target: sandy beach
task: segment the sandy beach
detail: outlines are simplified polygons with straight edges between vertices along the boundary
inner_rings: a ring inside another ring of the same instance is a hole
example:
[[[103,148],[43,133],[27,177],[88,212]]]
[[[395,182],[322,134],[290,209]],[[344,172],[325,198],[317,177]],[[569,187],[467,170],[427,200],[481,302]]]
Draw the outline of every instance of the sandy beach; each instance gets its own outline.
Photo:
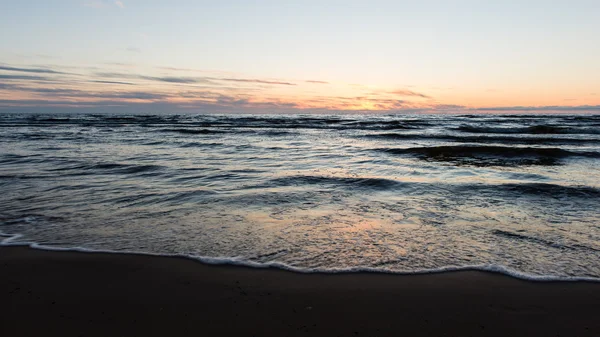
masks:
[[[5,336],[317,336],[597,336],[600,332],[600,283],[576,283],[530,282],[492,273],[476,272],[458,272],[412,276],[377,274],[300,274],[278,270],[206,265],[189,259],[151,256],[46,251],[20,247],[1,247],[0,252],[0,284],[2,304],[0,331]]]

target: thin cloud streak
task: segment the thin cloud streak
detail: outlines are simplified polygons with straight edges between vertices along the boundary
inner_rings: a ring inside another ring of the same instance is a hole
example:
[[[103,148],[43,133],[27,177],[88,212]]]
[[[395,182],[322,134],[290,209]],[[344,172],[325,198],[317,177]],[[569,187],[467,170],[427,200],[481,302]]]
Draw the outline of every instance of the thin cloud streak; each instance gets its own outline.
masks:
[[[13,84],[5,83],[0,83],[0,90],[14,90],[19,87]]]
[[[295,83],[279,81],[262,80],[258,79],[248,79],[228,78],[213,78],[214,80],[223,81],[239,82],[254,83],[265,84],[284,85],[295,86],[296,84]]]
[[[137,79],[153,81],[171,83],[189,84],[200,83],[205,83],[209,82],[206,78],[198,77],[189,77],[167,76],[162,77],[152,76],[147,76],[135,74],[119,73],[103,72],[99,72],[94,75],[104,78],[125,79]]]
[[[67,74],[67,73],[45,68],[21,68],[17,67],[5,66],[0,65],[0,70],[2,71],[23,72],[29,73],[50,74]]]
[[[49,78],[47,77],[42,76],[22,75],[12,75],[0,74],[0,79],[11,80],[33,80],[40,81],[49,80]]]
[[[169,76],[163,77],[141,76],[137,78],[148,80],[171,83],[189,84],[198,83],[207,83],[208,81],[202,78],[182,77]]]
[[[136,85],[133,83],[128,82],[112,81],[94,80],[89,82],[94,83],[111,84],[128,85]]]
[[[112,78],[141,79],[161,82],[187,84],[202,83],[227,82],[250,83],[263,84],[276,85],[295,86],[296,84],[291,82],[268,80],[255,79],[235,78],[204,77],[169,76],[150,76],[134,74],[102,72],[95,73],[99,77]]]
[[[183,68],[164,66],[160,66],[162,67],[157,67],[157,69],[172,71],[184,71],[195,72],[200,71],[200,70],[188,68]]]
[[[388,93],[400,96],[411,97],[431,98],[430,96],[420,93],[409,90],[399,89],[401,90],[396,90],[388,92]]]
[[[166,94],[138,91],[116,91],[94,92],[65,88],[46,88],[26,87],[15,85],[8,85],[0,86],[0,89],[4,89],[15,90],[21,92],[27,92],[39,94],[43,96],[59,97],[80,98],[118,99],[156,100],[168,98],[172,96]]]

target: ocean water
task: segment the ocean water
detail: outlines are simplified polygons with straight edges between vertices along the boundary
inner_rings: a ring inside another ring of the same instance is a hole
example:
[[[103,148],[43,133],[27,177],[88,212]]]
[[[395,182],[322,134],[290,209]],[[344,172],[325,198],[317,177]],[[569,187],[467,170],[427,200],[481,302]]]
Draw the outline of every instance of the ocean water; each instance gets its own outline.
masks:
[[[66,115],[1,114],[0,119],[0,230],[4,245],[27,244],[50,249],[72,249],[191,256],[208,262],[280,267],[300,271],[340,272],[365,270],[400,273],[412,273],[473,268],[498,271],[529,279],[600,279],[600,115],[334,115]]]

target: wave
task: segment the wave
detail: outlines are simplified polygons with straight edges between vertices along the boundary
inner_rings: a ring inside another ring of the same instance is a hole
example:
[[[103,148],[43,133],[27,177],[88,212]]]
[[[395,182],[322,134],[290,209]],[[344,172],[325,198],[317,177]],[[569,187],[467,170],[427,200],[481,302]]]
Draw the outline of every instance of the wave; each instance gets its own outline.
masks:
[[[501,230],[493,230],[492,234],[516,240],[520,240],[543,245],[558,249],[565,250],[589,250],[599,252],[600,250],[595,248],[581,245],[577,244],[575,245],[564,244],[543,239],[532,236]]]
[[[115,174],[132,174],[152,172],[163,170],[166,167],[159,165],[141,165],[131,164],[109,163],[100,163],[96,164],[80,164],[72,166],[59,167],[46,170],[50,172],[62,172],[66,176],[89,175],[108,173]],[[64,171],[72,171],[68,173]]]
[[[481,166],[506,166],[529,165],[556,165],[560,164],[560,160],[569,157],[587,157],[600,158],[600,153],[595,152],[573,151],[555,148],[514,147],[498,146],[485,146],[460,145],[456,146],[445,146],[402,148],[394,148],[376,149],[388,153],[402,155],[411,155],[421,159],[435,161],[452,162],[458,164]]]
[[[430,134],[413,134],[391,133],[380,133],[361,136],[361,137],[397,140],[433,140],[453,142],[472,143],[505,143],[530,145],[539,144],[568,144],[572,145],[595,144],[600,144],[600,138],[573,138],[537,137],[523,137],[518,135],[512,136],[461,136]]]
[[[511,196],[516,194],[520,195],[525,194],[557,198],[584,199],[592,199],[600,198],[600,189],[587,186],[569,186],[547,183],[525,183],[483,184],[434,184],[419,182],[412,182],[381,178],[356,178],[298,175],[268,180],[263,184],[247,187],[248,188],[264,188],[311,185],[333,185],[339,187],[351,189],[390,190],[403,190],[404,192],[419,193],[431,193],[431,191],[441,187],[443,191],[448,191],[452,193],[467,193],[472,192],[480,195],[483,193],[500,194],[499,193],[507,194]]]
[[[368,130],[384,130],[407,129],[414,129],[419,128],[419,125],[400,120],[393,120],[391,121],[356,121],[352,122],[344,123],[345,128],[361,129]]]
[[[113,164],[100,164],[92,167],[91,170],[110,170],[114,173],[127,174],[132,174],[158,171],[164,169],[164,166],[156,165],[135,165]]]
[[[225,144],[223,143],[211,142],[211,143],[191,142],[189,143],[185,143],[179,146],[182,148],[191,148],[200,147],[198,148],[205,147],[215,147],[222,146]]]
[[[349,188],[351,189],[356,188],[376,190],[387,190],[410,186],[411,183],[402,182],[390,179],[380,178],[364,178],[342,177],[311,176],[307,175],[296,175],[298,176],[293,176],[271,179],[265,184],[252,187],[255,188],[273,187],[288,186],[321,185],[335,185],[339,187]]]
[[[166,132],[195,133],[189,128],[247,128],[252,129],[261,128],[284,129],[330,129],[343,130],[348,129],[369,130],[415,129],[433,125],[424,118],[383,118],[379,117],[361,118],[330,116],[309,117],[296,115],[282,116],[259,116],[203,115],[168,115],[164,116],[156,115],[96,115],[71,115],[65,118],[52,115],[36,115],[25,117],[14,115],[0,120],[0,126],[30,126],[75,125],[89,127],[101,127],[105,126],[116,127],[130,126],[153,127],[168,126],[173,128],[160,131]]]
[[[592,200],[600,197],[600,189],[587,186],[567,186],[545,183],[520,183],[518,184],[508,184],[494,185],[493,191],[498,192],[502,191],[511,193],[526,194],[538,196],[544,196],[556,198],[573,198],[588,199]],[[477,188],[473,185],[466,187],[470,189]],[[486,189],[488,185],[483,185]]]
[[[30,115],[26,116],[15,114],[0,118],[0,127],[30,126],[49,127],[56,125],[74,125],[86,127],[109,127],[113,128],[132,127],[162,127],[164,132],[173,132],[185,134],[200,134],[218,132],[213,129],[255,129],[259,128],[282,129],[364,130],[412,130],[441,127],[445,129],[468,133],[533,134],[600,134],[598,116],[537,116],[515,115],[506,116],[484,115],[455,116],[451,115],[429,116],[402,115],[374,116],[352,116],[328,115],[314,116],[292,115],[285,116],[277,115],[250,115],[128,115],[98,114],[86,115],[70,114],[66,116],[58,115]],[[547,124],[539,124],[546,120]]]
[[[188,134],[193,135],[212,134],[216,134],[225,133],[225,131],[220,130],[198,129],[194,129],[181,128],[177,129],[161,129],[156,131],[159,132],[171,133]]]
[[[127,195],[108,200],[108,202],[116,204],[122,204],[128,207],[134,207],[156,205],[164,206],[167,205],[179,205],[183,203],[195,203],[200,202],[218,193],[207,189],[197,189],[195,190],[178,192],[164,193],[147,193],[131,195]]]
[[[259,135],[264,136],[275,136],[273,137],[282,136],[297,135],[297,133],[288,131],[280,130],[275,130],[277,131],[272,130],[268,130],[266,131],[258,132]]]
[[[408,195],[434,194],[440,196],[447,196],[457,194],[478,197],[487,196],[509,200],[517,196],[526,195],[545,198],[550,201],[558,199],[569,200],[579,200],[583,202],[600,200],[600,189],[588,186],[572,186],[532,182],[492,184],[451,183],[445,184],[395,180],[394,179],[359,177],[336,177],[301,175],[271,179],[261,184],[246,187],[246,189],[257,189],[294,186],[301,187],[309,185],[319,185],[326,187],[348,190],[379,191],[393,191]],[[528,201],[523,198],[523,202]]]
[[[124,251],[93,249],[78,246],[74,247],[62,247],[50,246],[28,241],[16,241],[24,236],[20,234],[10,234],[0,233],[6,239],[0,240],[0,246],[19,246],[42,250],[70,252],[138,255],[143,256],[169,257],[189,259],[208,265],[222,265],[237,266],[261,269],[274,269],[305,274],[348,274],[363,273],[405,275],[416,275],[439,274],[453,272],[480,271],[509,276],[518,279],[536,282],[600,282],[600,278],[592,277],[582,277],[547,275],[539,275],[526,273],[501,265],[488,264],[455,266],[447,266],[436,268],[430,268],[414,270],[395,270],[386,268],[368,267],[334,268],[305,268],[293,266],[284,263],[271,261],[265,262],[259,262],[239,257],[216,257],[182,254],[162,254],[136,251],[132,250]]]
[[[525,127],[491,127],[467,125],[463,125],[456,128],[457,131],[472,133],[511,134],[600,134],[600,129],[596,128],[570,127],[551,125],[537,125]]]
[[[23,118],[18,118],[15,120],[33,124],[49,125],[58,124],[73,124],[88,123],[92,125],[97,124],[121,124],[144,123],[163,123],[169,121],[175,121],[179,118],[175,116],[143,115],[105,115],[93,114],[85,115],[69,114],[68,116],[46,115],[40,114],[42,115],[29,115]]]

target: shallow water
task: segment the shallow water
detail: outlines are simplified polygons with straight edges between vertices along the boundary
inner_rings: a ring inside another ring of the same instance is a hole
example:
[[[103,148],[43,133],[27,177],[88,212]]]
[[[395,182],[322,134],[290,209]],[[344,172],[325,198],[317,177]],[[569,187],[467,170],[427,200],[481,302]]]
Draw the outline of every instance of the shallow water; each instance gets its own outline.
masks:
[[[256,265],[274,264],[298,270],[377,270],[393,272],[416,272],[471,267],[498,270],[523,277],[600,278],[600,116],[579,115],[513,116],[392,115],[388,116],[254,115],[166,115],[154,116],[1,114],[0,120],[0,231],[6,235],[5,244],[36,243],[42,246],[210,257]]]

